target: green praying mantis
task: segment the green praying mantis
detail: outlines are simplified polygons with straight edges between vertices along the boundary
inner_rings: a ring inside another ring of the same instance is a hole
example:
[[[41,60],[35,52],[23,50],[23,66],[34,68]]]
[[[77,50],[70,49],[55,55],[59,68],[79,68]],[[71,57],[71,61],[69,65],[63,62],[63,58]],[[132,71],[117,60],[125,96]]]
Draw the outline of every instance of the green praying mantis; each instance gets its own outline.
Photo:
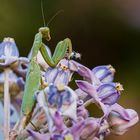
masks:
[[[47,27],[41,27],[39,30],[39,31],[35,36],[34,42],[32,48],[30,63],[28,67],[26,78],[26,82],[25,87],[22,104],[21,108],[22,110],[23,117],[22,119],[20,128],[21,130],[25,128],[30,121],[34,107],[36,103],[35,99],[34,98],[34,94],[39,90],[41,90],[41,70],[39,65],[37,62],[37,55],[39,51],[40,51],[43,57],[47,64],[51,67],[55,67],[59,62],[62,59],[66,56],[69,58],[71,57],[72,51],[72,44],[70,39],[68,38],[64,39],[64,40],[59,42],[56,47],[54,53],[52,57],[51,58],[46,50],[45,45],[42,41],[43,38],[47,40],[48,41],[51,39],[50,34],[50,29]]]

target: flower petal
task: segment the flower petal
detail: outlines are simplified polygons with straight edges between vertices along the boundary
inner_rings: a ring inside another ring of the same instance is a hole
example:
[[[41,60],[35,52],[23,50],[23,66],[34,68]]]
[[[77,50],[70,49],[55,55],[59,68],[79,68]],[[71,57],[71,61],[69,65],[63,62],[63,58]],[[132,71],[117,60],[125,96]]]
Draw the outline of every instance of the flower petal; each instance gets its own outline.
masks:
[[[6,58],[10,57],[8,58],[12,57],[10,56],[19,57],[19,52],[15,43],[14,39],[9,37],[6,38],[5,37],[3,41],[0,45],[0,57],[6,56],[4,57]]]
[[[124,134],[129,128],[136,124],[139,120],[139,118],[137,112],[131,109],[124,109],[124,110],[128,115],[129,120],[127,120],[120,115],[122,114],[119,114],[119,112],[110,111],[112,112],[109,114],[108,121],[110,125],[111,131],[111,132],[115,134],[120,135]]]
[[[98,123],[96,122],[97,121],[91,118],[89,118],[85,120],[85,123],[83,131],[81,133],[81,139],[86,139],[91,140],[96,136],[99,131],[99,127],[100,128]]]
[[[66,127],[63,121],[63,119],[60,114],[60,112],[56,111],[53,117],[54,122],[54,126],[55,125],[57,129],[60,133],[65,130]]]
[[[86,81],[80,80],[76,80],[76,83],[79,88],[90,95],[92,97],[95,99],[97,98],[97,94],[96,89],[93,87],[94,86]]]
[[[102,66],[98,66],[93,69],[92,70],[93,74],[102,82],[105,83],[112,82],[114,78],[115,70],[111,65],[104,65]]]
[[[105,83],[101,85],[100,85],[97,90],[98,94],[98,96],[104,104],[111,105],[112,105],[117,102],[119,98],[121,93],[120,92],[117,88],[118,87],[118,83]]]
[[[90,69],[79,63],[75,61],[71,60],[70,63],[70,68],[73,69],[75,70],[73,71],[75,71],[81,76],[87,79],[87,81],[91,82],[92,83],[98,84],[101,82],[98,80],[99,79],[95,77]]]
[[[69,91],[71,94],[71,98],[72,96],[73,102],[67,107],[68,108],[61,113],[65,116],[67,116],[76,121],[77,119],[77,96],[75,92],[70,88],[67,86],[65,86],[65,89]]]

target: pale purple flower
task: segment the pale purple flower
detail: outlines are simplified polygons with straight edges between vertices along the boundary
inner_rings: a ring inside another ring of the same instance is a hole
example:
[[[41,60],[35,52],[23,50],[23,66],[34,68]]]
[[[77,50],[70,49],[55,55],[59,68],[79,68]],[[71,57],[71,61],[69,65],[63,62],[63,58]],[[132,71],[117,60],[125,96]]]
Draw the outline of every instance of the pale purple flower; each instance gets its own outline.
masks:
[[[0,53],[0,57],[11,57],[12,56],[19,57],[19,52],[15,43],[14,39],[9,37],[6,38],[5,37],[3,41],[0,45],[0,49],[1,49]]]
[[[66,126],[63,121],[63,117],[61,116],[62,114],[58,111],[57,110],[54,114],[53,118],[54,124],[58,132],[61,133],[66,129]]]
[[[113,105],[111,108],[111,112],[109,113],[108,120],[108,124],[109,122],[111,132],[118,135],[122,135],[123,134],[127,131],[128,131],[128,129],[136,124],[139,120],[139,119],[138,115],[136,111],[131,109],[125,109],[119,105],[117,104]]]
[[[81,131],[80,138],[82,139],[89,140],[93,140],[93,138],[97,135],[98,135],[99,130],[100,126],[101,125],[97,123],[99,122],[95,121],[97,120],[92,118],[88,118],[85,120],[85,124],[83,130]]]
[[[119,84],[121,83],[107,83],[100,85],[97,89],[97,93],[99,98],[101,99],[101,103],[102,101],[103,103],[108,105],[112,105],[117,102],[117,101],[119,98],[121,94],[122,89],[123,91],[122,85]]]
[[[115,69],[110,65],[101,65],[103,66],[98,66],[92,69],[93,74],[102,82],[105,83],[112,82],[114,79]]]
[[[102,103],[107,105],[111,105],[117,102],[118,99],[120,95],[120,91],[122,90],[122,86],[118,83],[109,83],[105,84],[107,83],[101,85],[97,88],[88,82],[86,81],[81,80],[77,80],[76,82],[78,87],[83,91],[89,95],[89,98],[93,98],[93,102],[98,103],[101,105]],[[103,104],[102,107],[104,106]]]
[[[73,101],[72,96],[69,90],[61,90],[63,91],[58,90],[58,89],[55,85],[51,84],[47,89],[46,87],[45,93],[47,97],[48,106],[51,107],[55,107],[59,110],[62,106],[63,105],[70,105]]]
[[[45,81],[47,84],[54,83],[55,85],[60,84],[68,85],[71,80],[72,76],[74,72],[78,73],[79,75],[90,81],[92,80],[90,79],[94,80],[95,77],[96,80],[96,77],[93,76],[92,71],[86,67],[75,61],[74,60],[62,59],[55,68],[53,68],[49,67],[46,72],[45,75]]]
[[[25,77],[27,70],[27,66],[29,62],[29,60],[25,57],[19,57],[19,52],[17,47],[13,38],[7,37],[9,38],[4,38],[3,42],[0,45],[0,66],[1,68],[10,67],[10,69],[11,69],[17,74],[20,76]],[[24,66],[25,64],[26,68],[25,70],[22,66]]]
[[[4,38],[3,42],[0,44],[0,67],[6,67],[10,65],[11,64],[15,63],[17,60],[19,56],[19,53],[17,47],[13,38],[11,38],[7,37],[9,38]]]
[[[55,124],[57,128],[58,129],[52,132],[54,133],[50,134],[51,133],[41,134],[39,133],[29,129],[27,129],[27,131],[31,137],[32,137],[37,140],[62,140],[60,139],[65,140],[63,139],[68,140],[66,139],[71,140],[78,140],[83,139],[92,140],[97,134],[98,136],[99,128],[99,124],[94,119],[90,118],[87,119],[76,123],[71,126],[72,127],[67,127],[64,123],[62,119],[62,118],[59,113],[54,117],[59,117],[54,120],[54,124]]]
[[[79,89],[76,90],[77,93],[80,94],[80,98],[87,98],[86,93],[90,96],[92,96],[93,99],[99,102],[99,100],[103,103],[107,105],[111,105],[117,102],[118,99],[120,95],[120,91],[123,90],[122,86],[118,83],[114,83],[112,82],[114,78],[114,74],[115,72],[114,68],[110,65],[102,65],[104,66],[99,66],[94,68],[91,72],[91,70],[88,70],[88,72],[83,70],[83,76],[85,72],[88,78],[89,76],[89,79],[84,79],[88,81],[77,80],[76,82],[79,88]],[[83,90],[83,94],[82,92]]]
[[[72,72],[69,68],[69,61],[65,59],[64,59],[60,61],[56,68],[53,68],[49,67],[46,72],[45,75],[45,82],[49,84],[52,83],[54,83],[56,85],[61,84],[68,85],[69,81],[70,82],[72,74]]]
[[[78,119],[77,118],[76,109],[77,111],[77,96],[75,92],[70,88],[67,86],[61,85],[61,84],[57,86],[56,86],[52,84],[53,85],[51,85],[44,90],[45,92],[45,94],[47,98],[46,100],[48,103],[49,108],[52,114],[53,114],[53,112],[58,110],[65,116],[72,118],[74,120]],[[53,103],[53,107],[52,105]]]
[[[64,117],[65,116],[72,118],[70,119],[76,120],[77,118],[76,109],[77,111],[77,97],[74,91],[71,89],[69,87],[60,85],[57,87],[53,84],[51,84],[51,85],[44,89],[44,91],[40,91],[35,94],[35,97],[40,107],[42,107],[46,113],[47,119],[49,119],[48,122],[51,123],[50,126],[51,129],[53,125],[52,115],[53,117],[56,111],[60,111]]]

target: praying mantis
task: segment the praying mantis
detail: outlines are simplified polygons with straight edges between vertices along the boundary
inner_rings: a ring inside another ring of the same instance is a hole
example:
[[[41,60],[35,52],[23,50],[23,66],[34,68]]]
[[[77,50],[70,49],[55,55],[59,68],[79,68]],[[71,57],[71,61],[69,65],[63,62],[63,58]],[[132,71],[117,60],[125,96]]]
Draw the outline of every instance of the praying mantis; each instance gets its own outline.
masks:
[[[38,30],[40,31],[35,35],[34,43],[33,41],[32,51],[31,54],[30,63],[28,67],[26,78],[26,82],[25,87],[22,104],[21,108],[23,116],[21,123],[21,130],[25,128],[30,121],[34,107],[36,103],[35,99],[34,98],[34,94],[39,90],[41,90],[41,70],[39,65],[37,62],[37,55],[39,51],[40,51],[43,57],[47,64],[51,67],[55,67],[59,62],[62,59],[66,56],[69,59],[71,57],[72,51],[72,44],[70,39],[68,38],[64,39],[64,40],[59,42],[56,47],[54,53],[52,57],[50,56],[49,55],[47,51],[46,52],[45,44],[43,44],[42,40],[43,38],[47,40],[48,41],[51,39],[50,34],[50,29],[47,27],[42,27]]]

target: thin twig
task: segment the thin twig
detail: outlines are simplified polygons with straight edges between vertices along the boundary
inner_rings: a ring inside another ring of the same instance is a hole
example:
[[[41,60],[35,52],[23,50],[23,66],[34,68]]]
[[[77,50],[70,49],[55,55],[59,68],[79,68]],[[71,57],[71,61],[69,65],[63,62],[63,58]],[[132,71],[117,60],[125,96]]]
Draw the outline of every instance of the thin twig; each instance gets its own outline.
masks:
[[[5,76],[4,85],[4,132],[5,140],[9,140],[10,125],[10,102],[9,87],[9,73],[10,69],[6,68],[4,72]]]

